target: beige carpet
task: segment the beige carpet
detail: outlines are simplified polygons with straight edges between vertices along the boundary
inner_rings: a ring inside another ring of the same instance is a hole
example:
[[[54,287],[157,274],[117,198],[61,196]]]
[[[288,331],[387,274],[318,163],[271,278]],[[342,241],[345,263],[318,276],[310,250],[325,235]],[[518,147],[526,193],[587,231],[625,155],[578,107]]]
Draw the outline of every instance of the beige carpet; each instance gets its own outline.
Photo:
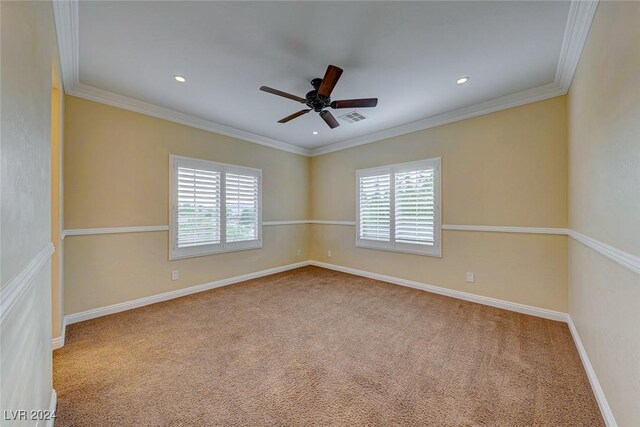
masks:
[[[65,347],[54,352],[54,386],[58,393],[58,426],[327,426],[331,425],[422,426],[599,426],[603,423],[567,325],[359,277],[313,267],[308,267],[68,326]]]

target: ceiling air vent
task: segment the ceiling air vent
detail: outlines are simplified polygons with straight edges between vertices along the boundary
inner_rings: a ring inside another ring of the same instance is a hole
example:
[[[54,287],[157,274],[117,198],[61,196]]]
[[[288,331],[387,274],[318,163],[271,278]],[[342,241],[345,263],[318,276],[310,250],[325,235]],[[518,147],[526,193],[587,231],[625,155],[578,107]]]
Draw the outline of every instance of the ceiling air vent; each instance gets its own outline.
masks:
[[[349,123],[353,123],[361,121],[366,119],[367,117],[355,110],[353,111],[343,115],[339,116],[339,118]]]

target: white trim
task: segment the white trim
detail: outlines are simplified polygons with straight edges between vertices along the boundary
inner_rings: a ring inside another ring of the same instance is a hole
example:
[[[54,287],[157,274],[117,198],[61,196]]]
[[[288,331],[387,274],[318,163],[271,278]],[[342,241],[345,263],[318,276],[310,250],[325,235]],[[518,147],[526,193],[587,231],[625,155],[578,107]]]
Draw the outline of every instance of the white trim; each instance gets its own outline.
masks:
[[[62,73],[62,87],[66,93],[79,84],[79,32],[78,9],[78,0],[53,0],[53,6],[54,16],[60,60],[60,66]]]
[[[310,155],[308,149],[239,129],[217,123],[213,121],[180,112],[164,107],[79,83],[65,92],[70,95],[96,102],[139,113],[196,128],[235,138],[284,151],[306,156]]]
[[[48,262],[55,249],[53,242],[49,242],[24,266],[23,270],[14,276],[0,291],[0,324],[4,320],[20,298],[24,293],[45,264]]]
[[[542,227],[487,226],[483,225],[462,225],[442,224],[442,230],[451,231],[490,232],[535,234],[566,235],[638,274],[640,274],[640,258],[577,232],[566,228]],[[116,227],[105,228],[75,229],[64,230],[62,234],[63,239],[68,236],[147,232],[162,231],[169,231],[169,225],[154,226]],[[356,221],[310,220],[293,220],[289,221],[269,221],[263,222],[263,226],[272,226],[306,224],[349,226],[356,226]]]
[[[603,391],[598,380],[595,372],[591,364],[586,351],[581,341],[575,325],[570,315],[567,320],[568,326],[580,357],[602,415],[606,426],[609,427],[617,427],[617,424]]]
[[[62,239],[69,236],[90,235],[108,234],[129,233],[151,232],[164,231],[169,231],[169,225],[158,225],[156,226],[142,226],[120,227],[91,228],[81,229],[71,229],[65,230],[61,233]],[[286,220],[282,221],[265,221],[261,224],[264,226],[280,226],[287,225],[310,224],[342,225],[355,226],[355,221],[334,221],[312,220]]]
[[[337,265],[311,260],[309,264],[315,266],[360,276],[421,290],[463,300],[521,313],[548,319],[558,321],[566,322],[569,314],[526,305],[492,298],[436,286],[419,282],[399,278]]]
[[[274,226],[289,225],[308,224],[311,222],[308,220],[290,220],[288,221],[265,221],[261,224],[264,226]]]
[[[568,235],[573,239],[592,249],[632,271],[637,274],[640,274],[640,258],[631,254],[606,244],[573,230],[568,230]]]
[[[310,150],[310,156],[316,156],[355,147],[390,138],[427,129],[510,108],[559,96],[565,94],[555,82],[538,87],[530,89],[465,107],[436,115],[427,118],[356,138],[350,139]]]
[[[553,83],[548,84],[443,113],[410,123],[360,137],[347,140],[310,150],[310,156],[316,156],[346,149],[426,129],[518,106],[539,101],[566,94],[576,69],[582,51],[599,1],[579,0],[571,1],[564,33],[560,56],[557,65],[555,78]]]
[[[404,286],[428,292],[520,313],[567,323],[607,427],[617,427],[616,423],[605,396],[572,320],[570,316],[566,313],[530,306],[450,289],[394,277],[312,260],[301,262],[238,276],[135,300],[65,316],[65,325],[88,320],[172,299],[277,273],[310,265],[356,275],[397,285]],[[52,394],[52,403],[55,401],[55,389]],[[55,409],[55,403],[50,406]],[[64,343],[64,335],[62,341]]]
[[[132,309],[197,293],[241,282],[298,268],[309,265],[307,261],[281,266],[220,280],[151,296],[86,311],[65,316],[66,326],[75,323]]]
[[[62,316],[61,335],[58,337],[52,338],[52,350],[55,350],[63,347],[65,342],[66,332],[66,317]]]
[[[472,225],[455,225],[446,224],[442,225],[442,230],[464,231],[487,232],[515,233],[538,234],[567,235],[568,231],[566,228],[555,228],[533,227],[494,226]]]
[[[330,225],[351,226],[355,226],[357,222],[353,221],[342,221],[322,220],[310,220],[309,223],[312,224]]]
[[[468,301],[558,321],[566,321],[568,314],[559,312],[496,299],[399,278],[312,260],[308,260],[233,277],[164,293],[64,316],[64,327],[71,324],[140,307],[159,302],[169,300],[196,293],[261,277],[311,265],[387,282],[398,285],[405,286]]]
[[[566,94],[582,51],[597,5],[597,1],[572,0],[568,16],[554,82],[544,85],[430,117],[424,119],[360,137],[346,140],[311,150],[197,117],[83,84],[79,80],[79,49],[78,0],[54,0],[54,13],[60,53],[65,92],[70,95],[163,119],[293,153],[308,156],[316,156],[357,146],[498,111]]]
[[[81,229],[72,229],[64,230],[62,234],[63,239],[68,236],[88,235],[107,234],[131,233],[164,231],[169,231],[169,225],[159,225],[157,226],[142,226],[120,227],[93,228]]]
[[[56,389],[52,389],[51,394],[49,408],[49,414],[51,415],[55,413],[57,406],[57,394],[55,390]],[[55,417],[54,417],[47,419],[45,426],[46,427],[53,427],[55,423]]]
[[[598,5],[598,1],[581,0],[571,2],[569,12],[562,43],[561,51],[556,72],[555,81],[565,93],[569,88],[580,58],[594,16]]]

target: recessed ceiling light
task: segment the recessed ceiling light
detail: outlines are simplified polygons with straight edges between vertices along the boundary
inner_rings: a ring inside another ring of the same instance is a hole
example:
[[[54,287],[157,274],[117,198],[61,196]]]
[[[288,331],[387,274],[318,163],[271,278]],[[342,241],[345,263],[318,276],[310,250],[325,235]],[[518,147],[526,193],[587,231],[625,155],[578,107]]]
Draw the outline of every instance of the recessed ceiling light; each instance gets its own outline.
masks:
[[[177,82],[184,83],[186,82],[186,78],[182,76],[178,75],[174,75],[174,78]]]
[[[320,132],[316,131],[311,132],[314,134],[312,135],[316,135]]]
[[[456,80],[457,84],[463,84],[469,81],[470,77],[466,76],[462,76],[464,77],[461,77]]]

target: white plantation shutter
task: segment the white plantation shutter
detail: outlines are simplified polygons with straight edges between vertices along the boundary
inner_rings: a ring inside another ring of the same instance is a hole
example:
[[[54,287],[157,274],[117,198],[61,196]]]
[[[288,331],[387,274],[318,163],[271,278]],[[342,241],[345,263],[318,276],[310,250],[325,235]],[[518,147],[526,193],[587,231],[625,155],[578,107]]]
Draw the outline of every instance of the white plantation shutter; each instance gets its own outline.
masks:
[[[435,242],[435,212],[434,169],[420,169],[412,171],[395,173],[395,243],[421,244],[433,246]]]
[[[440,211],[439,207],[440,195],[440,158],[357,171],[357,185],[358,215],[356,244],[360,247],[398,251],[440,256]]]
[[[172,204],[170,230],[170,259],[173,259],[261,247],[261,170],[177,156],[170,156],[170,183]]]
[[[182,248],[191,246],[219,244],[221,240],[220,217],[221,206],[220,193],[221,178],[219,172],[182,167],[178,167],[178,191],[177,214],[178,219],[177,230],[177,247]]]
[[[360,239],[372,240],[390,242],[391,218],[391,175],[387,173],[378,175],[364,176],[359,177],[359,235]]]
[[[258,192],[259,182],[257,176],[235,174],[227,172],[226,177],[225,191],[226,197],[226,242],[236,242],[256,240],[258,237],[258,214],[259,196]]]

